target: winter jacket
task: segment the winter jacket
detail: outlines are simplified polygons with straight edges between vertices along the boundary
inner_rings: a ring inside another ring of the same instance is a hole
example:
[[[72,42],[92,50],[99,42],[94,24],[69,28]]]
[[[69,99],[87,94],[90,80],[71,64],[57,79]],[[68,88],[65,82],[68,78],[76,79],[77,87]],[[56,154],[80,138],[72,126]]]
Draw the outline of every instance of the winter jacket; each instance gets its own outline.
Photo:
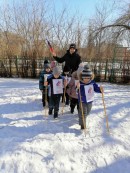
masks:
[[[51,70],[48,74],[45,70],[42,70],[39,77],[39,88],[40,90],[44,90],[45,89],[44,82],[44,75],[48,75],[48,76],[52,74],[52,72]]]
[[[95,82],[96,81],[92,80],[90,82],[86,84],[81,81],[80,82],[80,94],[79,96],[79,91],[78,94],[78,98],[80,103],[80,97],[81,94],[81,99],[83,103],[88,103],[86,99],[85,90],[84,86],[85,87],[87,85],[93,85],[93,88],[95,92],[100,93],[101,93],[100,88]],[[91,100],[91,102],[92,102],[92,101]]]
[[[71,69],[71,73],[72,73],[78,69],[79,65],[81,62],[81,58],[77,52],[76,50],[73,54],[70,54],[69,50],[67,50],[67,52],[62,58],[56,57],[58,56],[55,57],[53,56],[55,60],[59,63],[61,63],[65,62],[65,66],[67,66]]]
[[[72,77],[69,83],[68,84],[67,92],[70,97],[73,98],[78,99],[78,95],[76,90],[75,81],[76,80],[78,80],[77,73],[77,71],[76,71],[72,73]]]

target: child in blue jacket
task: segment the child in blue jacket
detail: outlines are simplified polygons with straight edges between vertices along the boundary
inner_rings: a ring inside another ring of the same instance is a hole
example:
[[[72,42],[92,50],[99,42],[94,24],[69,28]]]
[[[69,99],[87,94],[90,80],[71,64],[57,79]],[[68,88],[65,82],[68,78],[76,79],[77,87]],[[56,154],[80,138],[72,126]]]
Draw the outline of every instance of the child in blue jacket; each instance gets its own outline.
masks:
[[[79,108],[79,124],[81,127],[81,129],[85,129],[86,127],[86,117],[89,115],[92,108],[92,103],[94,99],[94,92],[100,93],[103,92],[103,87],[99,87],[95,82],[93,79],[93,75],[92,72],[88,66],[89,65],[85,65],[83,70],[80,74],[79,77],[79,81],[80,81],[77,87],[78,88],[78,92]]]

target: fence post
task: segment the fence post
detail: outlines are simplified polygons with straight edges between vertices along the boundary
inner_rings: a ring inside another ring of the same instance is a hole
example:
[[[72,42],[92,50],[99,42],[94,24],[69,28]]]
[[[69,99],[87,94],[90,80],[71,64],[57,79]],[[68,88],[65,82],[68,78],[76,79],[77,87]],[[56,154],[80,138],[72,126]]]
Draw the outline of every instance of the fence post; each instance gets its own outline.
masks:
[[[18,55],[17,55],[15,60],[16,68],[16,73],[19,78],[18,64]]]
[[[106,61],[105,71],[105,75],[104,79],[106,82],[108,68],[107,65],[108,67],[108,58]]]
[[[113,82],[115,79],[114,80],[115,76],[114,70],[115,66],[114,68],[115,62],[116,50],[116,46],[114,49],[114,52],[112,62],[112,66],[110,78],[110,82]]]

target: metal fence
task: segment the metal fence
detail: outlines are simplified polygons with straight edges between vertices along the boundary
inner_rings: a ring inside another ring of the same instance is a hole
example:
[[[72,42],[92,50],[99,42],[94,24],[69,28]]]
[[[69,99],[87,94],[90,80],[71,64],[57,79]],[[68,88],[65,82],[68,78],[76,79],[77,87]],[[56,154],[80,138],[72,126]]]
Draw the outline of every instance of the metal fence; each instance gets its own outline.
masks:
[[[42,69],[43,71],[44,64],[44,60],[46,59],[42,58],[37,59],[25,58],[13,57],[9,59],[0,59],[0,77],[14,77],[31,78],[35,78],[39,77],[39,73],[40,73]]]
[[[98,63],[91,62],[89,63],[91,66],[95,75],[95,79],[98,81],[104,81],[116,83],[129,83],[130,81],[130,60],[125,62],[125,65],[123,60],[119,60],[115,62],[112,61],[114,60],[106,60],[106,61]]]
[[[0,59],[0,77],[13,77],[32,78],[38,78],[39,76],[40,71],[43,69],[44,63],[44,58],[34,59],[22,58],[16,57],[12,57],[14,58],[6,59]],[[124,64],[124,60],[113,61],[112,59],[106,59],[108,60],[103,60],[99,62],[95,61],[91,62],[87,62],[91,67],[95,75],[95,80],[98,81],[104,81],[118,83],[118,82],[123,83],[129,83],[130,81],[130,60],[125,61],[125,63]]]

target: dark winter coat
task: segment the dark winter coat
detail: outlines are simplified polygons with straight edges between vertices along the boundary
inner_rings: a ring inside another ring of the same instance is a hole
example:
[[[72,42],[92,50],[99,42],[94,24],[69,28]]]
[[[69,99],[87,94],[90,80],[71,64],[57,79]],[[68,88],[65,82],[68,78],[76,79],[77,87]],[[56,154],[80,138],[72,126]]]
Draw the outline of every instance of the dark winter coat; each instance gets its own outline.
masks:
[[[67,52],[62,58],[56,57],[53,58],[59,63],[61,63],[65,62],[65,66],[67,66],[71,69],[71,73],[72,73],[78,69],[79,65],[82,61],[81,62],[81,58],[77,52],[76,50],[73,54],[70,54],[69,50],[67,50]]]

